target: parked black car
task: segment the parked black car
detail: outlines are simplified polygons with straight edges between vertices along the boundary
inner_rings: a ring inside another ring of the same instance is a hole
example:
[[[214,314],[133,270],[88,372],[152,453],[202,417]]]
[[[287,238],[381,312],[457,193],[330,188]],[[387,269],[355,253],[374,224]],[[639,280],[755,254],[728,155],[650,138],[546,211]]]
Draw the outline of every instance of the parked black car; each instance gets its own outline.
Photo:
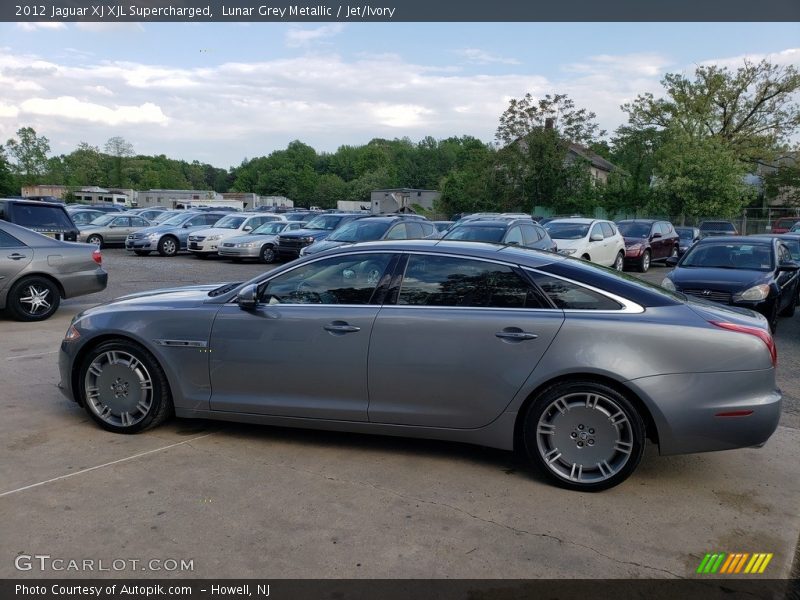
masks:
[[[668,290],[681,292],[689,296],[754,310],[766,316],[773,333],[777,326],[778,316],[793,316],[798,302],[798,271],[800,264],[794,261],[788,248],[778,238],[761,236],[726,236],[701,239],[687,251],[677,263],[676,267],[661,283]],[[669,259],[667,264],[673,264],[678,259]]]
[[[678,233],[679,239],[679,256],[682,256],[688,249],[690,247],[702,237],[698,227],[675,227],[675,231]]]
[[[556,252],[557,246],[544,228],[530,218],[508,219],[504,218],[492,219],[477,218],[472,220],[463,220],[460,224],[456,223],[441,239],[499,243]]]
[[[301,249],[301,256],[312,254],[344,245],[361,242],[384,240],[415,239],[435,239],[439,238],[439,232],[433,223],[416,215],[412,217],[388,215],[361,218],[342,225],[326,238]]]
[[[79,232],[77,227],[70,217],[63,204],[38,201],[34,200],[0,199],[0,219],[10,222],[45,235],[49,237],[66,241],[77,241]]]
[[[679,253],[679,237],[672,224],[666,221],[650,220],[623,220],[616,223],[625,243],[625,267],[632,267],[641,272],[646,272],[653,261],[664,261],[670,257],[677,257]]]
[[[729,221],[714,220],[712,221],[702,221],[699,226],[701,237],[718,236],[731,236],[740,235],[734,224]]]
[[[298,258],[302,249],[316,242],[326,238],[339,227],[351,221],[369,216],[368,214],[339,213],[331,214],[322,213],[316,216],[309,221],[304,229],[297,230],[282,234],[278,238],[277,254],[280,259],[287,260]]]

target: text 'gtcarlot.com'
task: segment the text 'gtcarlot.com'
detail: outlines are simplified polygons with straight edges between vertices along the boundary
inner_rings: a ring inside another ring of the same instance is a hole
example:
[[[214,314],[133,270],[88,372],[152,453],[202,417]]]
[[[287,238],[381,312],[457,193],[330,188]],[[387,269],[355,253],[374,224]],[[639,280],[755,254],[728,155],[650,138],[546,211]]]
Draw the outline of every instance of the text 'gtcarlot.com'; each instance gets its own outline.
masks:
[[[54,557],[50,555],[38,554],[34,555],[20,554],[14,560],[15,568],[20,571],[38,570],[43,571],[67,571],[78,572],[141,571],[165,572],[186,571],[194,571],[194,559],[138,559],[134,558],[102,559],[81,559]]]

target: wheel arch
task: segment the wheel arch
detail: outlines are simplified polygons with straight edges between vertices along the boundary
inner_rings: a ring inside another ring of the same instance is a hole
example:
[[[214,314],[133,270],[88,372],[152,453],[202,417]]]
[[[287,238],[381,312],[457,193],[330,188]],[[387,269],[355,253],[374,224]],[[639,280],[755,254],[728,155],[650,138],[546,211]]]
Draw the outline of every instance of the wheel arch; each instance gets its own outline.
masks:
[[[527,396],[521,405],[517,413],[514,425],[514,449],[519,451],[523,446],[523,425],[528,409],[544,390],[555,385],[576,381],[586,381],[593,382],[608,386],[624,396],[632,403],[644,422],[646,437],[655,443],[659,445],[659,434],[655,419],[647,405],[638,394],[621,382],[611,377],[595,373],[575,372],[560,375],[543,382]]]
[[[48,280],[55,285],[61,299],[66,299],[65,290],[61,282],[54,276],[46,272],[40,272],[37,271],[33,272],[26,272],[22,274],[9,285],[6,289],[9,291],[20,282],[31,277],[40,277]]]

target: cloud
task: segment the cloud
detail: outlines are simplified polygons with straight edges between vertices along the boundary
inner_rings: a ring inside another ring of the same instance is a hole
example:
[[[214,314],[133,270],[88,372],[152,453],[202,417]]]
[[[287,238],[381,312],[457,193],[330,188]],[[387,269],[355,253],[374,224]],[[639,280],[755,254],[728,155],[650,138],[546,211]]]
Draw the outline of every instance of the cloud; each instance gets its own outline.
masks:
[[[48,21],[44,22],[20,22],[16,24],[17,28],[23,31],[32,32],[42,30],[51,30],[66,29],[66,24],[62,22],[53,22]]]
[[[10,105],[0,102],[0,118],[16,118],[19,113],[19,109],[15,106]]]
[[[64,118],[115,126],[121,124],[142,124],[146,123],[167,124],[167,118],[158,106],[150,102],[137,106],[118,106],[113,108],[98,104],[79,100],[71,96],[62,96],[54,99],[36,98],[26,100],[20,105],[21,113],[39,116]]]
[[[720,67],[726,67],[732,70],[737,69],[743,65],[745,60],[753,63],[757,63],[765,59],[774,64],[785,66],[794,66],[800,68],[800,48],[790,48],[780,52],[767,54],[763,53],[744,54],[733,57],[705,60],[700,63],[702,65],[716,65]]]
[[[285,37],[286,45],[290,47],[300,47],[307,46],[337,35],[344,30],[344,25],[340,23],[333,23],[335,24],[326,25],[310,29],[304,28],[292,27],[286,32]]]
[[[463,58],[466,62],[479,65],[496,64],[500,64],[517,65],[521,64],[519,60],[511,58],[507,58],[476,48],[466,48],[455,51],[455,53]]]

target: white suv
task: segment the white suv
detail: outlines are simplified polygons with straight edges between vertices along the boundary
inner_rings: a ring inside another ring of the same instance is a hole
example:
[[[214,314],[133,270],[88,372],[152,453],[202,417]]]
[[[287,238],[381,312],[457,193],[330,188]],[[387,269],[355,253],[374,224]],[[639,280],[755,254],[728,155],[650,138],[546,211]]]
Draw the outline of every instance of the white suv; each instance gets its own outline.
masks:
[[[215,223],[214,227],[199,230],[191,234],[188,238],[188,251],[198,257],[203,258],[217,253],[224,240],[242,235],[254,230],[263,224],[272,221],[282,221],[286,219],[281,215],[258,213],[233,213],[224,217]]]
[[[623,269],[625,250],[624,239],[613,222],[605,220],[582,218],[555,219],[543,225],[557,245],[559,253],[591,261],[604,266],[612,267],[619,271]]]

